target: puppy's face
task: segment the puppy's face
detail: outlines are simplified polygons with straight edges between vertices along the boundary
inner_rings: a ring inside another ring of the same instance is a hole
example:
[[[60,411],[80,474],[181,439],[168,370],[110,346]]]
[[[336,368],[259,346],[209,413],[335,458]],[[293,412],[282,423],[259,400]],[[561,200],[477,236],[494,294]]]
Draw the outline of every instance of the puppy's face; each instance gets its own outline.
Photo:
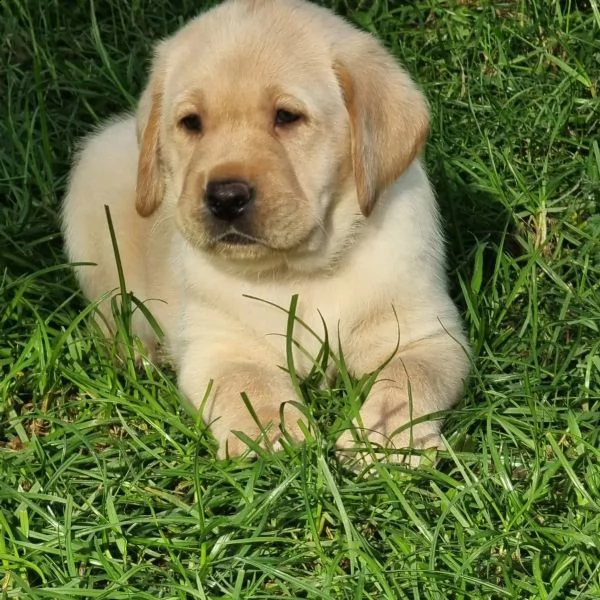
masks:
[[[295,0],[231,0],[194,21],[158,49],[151,80],[139,107],[140,155],[137,208],[146,217],[165,198],[173,204],[178,225],[185,238],[196,248],[260,268],[326,251],[331,235],[330,226],[337,206],[351,201],[356,220],[369,213],[378,195],[411,163],[426,133],[427,114],[422,98],[405,74],[373,39],[359,32],[321,8]],[[347,219],[347,232],[337,232],[338,237],[351,234]]]
[[[162,156],[177,200],[177,218],[180,229],[191,243],[234,259],[257,259],[317,246],[322,236],[321,225],[339,178],[339,171],[349,147],[349,131],[343,102],[333,71],[317,62],[309,65],[302,55],[290,56],[291,48],[274,48],[268,52],[248,54],[247,46],[239,44],[228,45],[216,35],[215,43],[208,45],[210,52],[203,54],[204,42],[190,52],[182,47],[171,71],[167,74],[163,104]]]

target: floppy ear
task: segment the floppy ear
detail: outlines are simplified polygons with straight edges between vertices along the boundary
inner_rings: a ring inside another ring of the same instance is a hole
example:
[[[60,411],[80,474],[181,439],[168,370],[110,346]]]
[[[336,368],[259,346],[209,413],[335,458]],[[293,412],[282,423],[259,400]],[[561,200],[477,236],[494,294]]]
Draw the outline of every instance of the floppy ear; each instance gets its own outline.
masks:
[[[163,75],[160,56],[158,50],[155,55],[154,64],[149,82],[140,99],[137,111],[137,132],[139,151],[136,192],[136,210],[141,216],[146,217],[152,214],[158,207],[162,200],[164,192],[164,182],[160,162],[160,138],[159,134],[162,109],[163,85]]]
[[[378,41],[366,34],[354,31],[356,41],[336,49],[334,67],[344,98],[350,120],[352,160],[360,209],[365,216],[369,215],[379,195],[407,169],[424,145],[428,131],[429,115],[425,98],[408,75]]]

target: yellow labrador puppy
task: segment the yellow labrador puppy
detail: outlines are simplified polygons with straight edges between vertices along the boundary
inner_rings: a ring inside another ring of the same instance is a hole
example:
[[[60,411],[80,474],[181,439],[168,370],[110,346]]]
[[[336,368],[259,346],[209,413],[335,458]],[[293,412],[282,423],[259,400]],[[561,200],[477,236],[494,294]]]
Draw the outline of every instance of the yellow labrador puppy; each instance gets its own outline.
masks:
[[[358,377],[385,364],[351,431],[338,440],[339,451],[352,452],[358,437],[382,446],[422,448],[439,445],[439,421],[422,420],[425,415],[451,407],[459,397],[469,365],[459,315],[448,294],[444,271],[444,250],[434,195],[418,156],[428,132],[428,110],[422,94],[389,53],[374,39],[323,8],[301,0],[229,0],[198,17],[157,47],[148,84],[135,116],[112,120],[85,142],[71,175],[62,215],[69,259],[98,265],[76,268],[85,296],[94,301],[120,286],[103,205],[110,206],[127,287],[150,308],[166,335],[165,345],[177,368],[180,389],[211,426],[222,456],[242,453],[246,448],[234,430],[255,438],[270,425],[271,443],[279,439],[282,414],[289,435],[301,439],[300,413],[290,402],[297,402],[285,365],[286,311],[293,294],[299,294],[297,317],[322,335],[321,315],[331,336],[338,336],[349,371]],[[294,330],[298,345],[316,356],[320,342],[300,324]],[[143,315],[135,313],[134,331],[151,349],[157,341]],[[296,348],[295,363],[301,376],[312,366],[305,353]],[[246,392],[261,425],[248,411],[240,392]],[[99,305],[110,322],[110,307]]]

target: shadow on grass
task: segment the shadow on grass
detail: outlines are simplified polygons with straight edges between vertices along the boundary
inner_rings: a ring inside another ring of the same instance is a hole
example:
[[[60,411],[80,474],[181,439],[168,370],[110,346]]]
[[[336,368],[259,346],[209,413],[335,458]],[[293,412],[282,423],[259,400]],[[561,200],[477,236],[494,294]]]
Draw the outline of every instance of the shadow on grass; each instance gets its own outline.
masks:
[[[464,299],[459,283],[459,278],[465,281],[470,281],[474,273],[474,256],[477,250],[483,246],[483,266],[482,279],[485,284],[494,272],[498,252],[506,252],[513,256],[518,255],[521,250],[515,238],[514,218],[504,205],[491,194],[463,180],[448,168],[446,162],[441,159],[428,161],[428,172],[437,196],[446,242],[448,260],[449,282],[453,299],[457,302],[462,313],[465,309]]]

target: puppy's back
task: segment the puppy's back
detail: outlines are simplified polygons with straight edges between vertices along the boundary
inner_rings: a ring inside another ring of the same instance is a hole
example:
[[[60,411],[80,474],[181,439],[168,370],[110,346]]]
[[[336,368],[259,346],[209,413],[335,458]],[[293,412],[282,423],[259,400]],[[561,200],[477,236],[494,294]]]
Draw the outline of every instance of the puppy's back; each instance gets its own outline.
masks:
[[[85,295],[91,299],[96,299],[119,287],[118,274],[106,217],[105,205],[109,207],[117,238],[119,250],[129,286],[134,289],[140,285],[137,275],[143,241],[142,221],[135,214],[135,193],[138,153],[134,118],[126,118],[111,122],[84,140],[72,171],[62,209],[62,220],[67,254],[70,261],[75,263],[86,262],[96,263],[97,267],[81,266],[75,269]]]

